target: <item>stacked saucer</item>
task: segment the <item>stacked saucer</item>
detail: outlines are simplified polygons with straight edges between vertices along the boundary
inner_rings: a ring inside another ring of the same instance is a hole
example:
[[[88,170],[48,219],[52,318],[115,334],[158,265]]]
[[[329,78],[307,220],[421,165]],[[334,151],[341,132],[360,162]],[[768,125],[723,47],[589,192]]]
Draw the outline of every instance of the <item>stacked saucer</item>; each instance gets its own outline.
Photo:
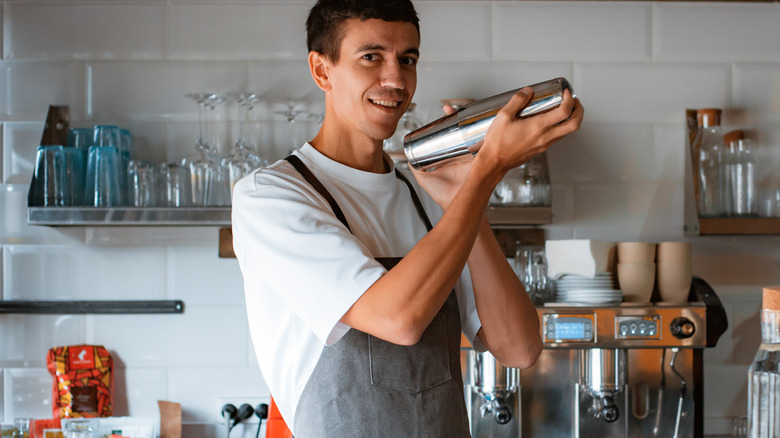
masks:
[[[556,301],[560,303],[596,304],[607,305],[619,304],[622,300],[622,291],[614,289],[614,281],[610,272],[600,272],[593,278],[569,274],[563,276],[556,280]]]

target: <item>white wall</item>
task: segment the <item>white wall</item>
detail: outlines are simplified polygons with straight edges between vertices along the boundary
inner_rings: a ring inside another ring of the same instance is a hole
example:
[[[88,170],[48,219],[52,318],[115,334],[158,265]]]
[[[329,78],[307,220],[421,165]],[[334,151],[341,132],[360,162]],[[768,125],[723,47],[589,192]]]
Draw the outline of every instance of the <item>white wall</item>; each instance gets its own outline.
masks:
[[[45,368],[45,352],[52,346],[85,343],[105,344],[117,363],[115,414],[157,417],[156,399],[182,402],[186,436],[219,436],[223,429],[216,424],[220,397],[267,396],[247,331],[240,273],[235,260],[217,259],[217,230],[212,228],[63,228],[29,227],[25,223],[27,187],[48,104],[69,104],[73,127],[108,122],[123,125],[133,132],[139,158],[176,161],[186,155],[196,140],[197,107],[183,95],[192,92],[256,91],[265,97],[262,113],[263,154],[275,160],[286,151],[287,127],[282,117],[271,114],[289,97],[303,99],[310,111],[322,110],[322,97],[308,77],[303,24],[312,1],[2,1],[2,59],[0,63],[0,264],[2,299],[184,299],[185,313],[171,316],[42,316],[0,315],[0,423],[20,416],[49,417],[51,378]],[[549,238],[591,238],[609,240],[689,240],[694,244],[694,272],[711,283],[727,305],[731,327],[715,349],[705,353],[706,433],[729,433],[732,418],[746,412],[746,371],[758,344],[757,312],[762,285],[780,284],[780,237],[683,237],[684,109],[716,106],[725,110],[724,125],[746,129],[758,142],[762,185],[780,185],[780,4],[752,3],[449,1],[416,1],[422,24],[422,59],[419,65],[418,114],[427,120],[444,97],[481,97],[558,76],[569,78],[587,110],[582,130],[548,151],[554,187],[554,225],[547,227]],[[317,123],[306,125],[310,135]]]

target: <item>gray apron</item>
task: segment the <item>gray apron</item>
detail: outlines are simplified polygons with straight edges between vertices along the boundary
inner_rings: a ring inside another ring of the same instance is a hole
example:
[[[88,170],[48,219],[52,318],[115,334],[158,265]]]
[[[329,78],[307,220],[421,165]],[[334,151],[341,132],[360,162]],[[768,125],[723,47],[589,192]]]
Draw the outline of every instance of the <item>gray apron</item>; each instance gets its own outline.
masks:
[[[391,437],[395,438],[430,437],[455,438],[470,437],[460,365],[460,349],[461,329],[457,298],[453,290],[441,309],[427,328],[418,343],[412,346],[401,346],[377,338],[353,328],[333,345],[324,347],[322,354],[305,387],[297,406],[294,427],[296,438],[344,438]],[[336,216],[350,230],[348,222],[332,196],[296,156],[291,155],[286,158],[329,203]],[[407,179],[396,168],[396,176],[406,184],[418,213],[430,232],[432,226],[416,193]],[[376,258],[388,270],[400,262],[400,258]]]

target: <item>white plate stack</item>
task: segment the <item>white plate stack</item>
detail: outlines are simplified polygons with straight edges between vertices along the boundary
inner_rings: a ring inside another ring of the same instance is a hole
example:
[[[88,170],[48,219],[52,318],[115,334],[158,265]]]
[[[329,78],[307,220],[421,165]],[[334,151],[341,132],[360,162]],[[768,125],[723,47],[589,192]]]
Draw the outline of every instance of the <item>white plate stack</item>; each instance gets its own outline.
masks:
[[[594,305],[610,305],[619,304],[622,300],[622,291],[614,289],[614,281],[610,272],[600,272],[593,278],[571,274],[562,275],[559,279],[555,281],[556,289],[556,301],[559,303],[570,303]]]

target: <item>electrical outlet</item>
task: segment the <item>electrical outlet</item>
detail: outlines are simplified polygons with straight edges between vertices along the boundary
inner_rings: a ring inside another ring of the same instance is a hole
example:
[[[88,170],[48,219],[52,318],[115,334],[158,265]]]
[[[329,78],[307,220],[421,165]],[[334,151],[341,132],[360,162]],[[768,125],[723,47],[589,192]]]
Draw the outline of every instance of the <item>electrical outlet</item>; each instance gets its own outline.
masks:
[[[263,403],[270,405],[270,397],[266,396],[248,396],[244,397],[238,396],[232,396],[228,397],[218,397],[218,405],[215,410],[219,423],[224,425],[224,419],[221,414],[222,408],[224,405],[229,403],[234,405],[238,409],[243,404],[248,404],[254,408]],[[257,424],[259,420],[257,416],[253,414],[250,418],[246,419],[241,423],[250,424]]]

